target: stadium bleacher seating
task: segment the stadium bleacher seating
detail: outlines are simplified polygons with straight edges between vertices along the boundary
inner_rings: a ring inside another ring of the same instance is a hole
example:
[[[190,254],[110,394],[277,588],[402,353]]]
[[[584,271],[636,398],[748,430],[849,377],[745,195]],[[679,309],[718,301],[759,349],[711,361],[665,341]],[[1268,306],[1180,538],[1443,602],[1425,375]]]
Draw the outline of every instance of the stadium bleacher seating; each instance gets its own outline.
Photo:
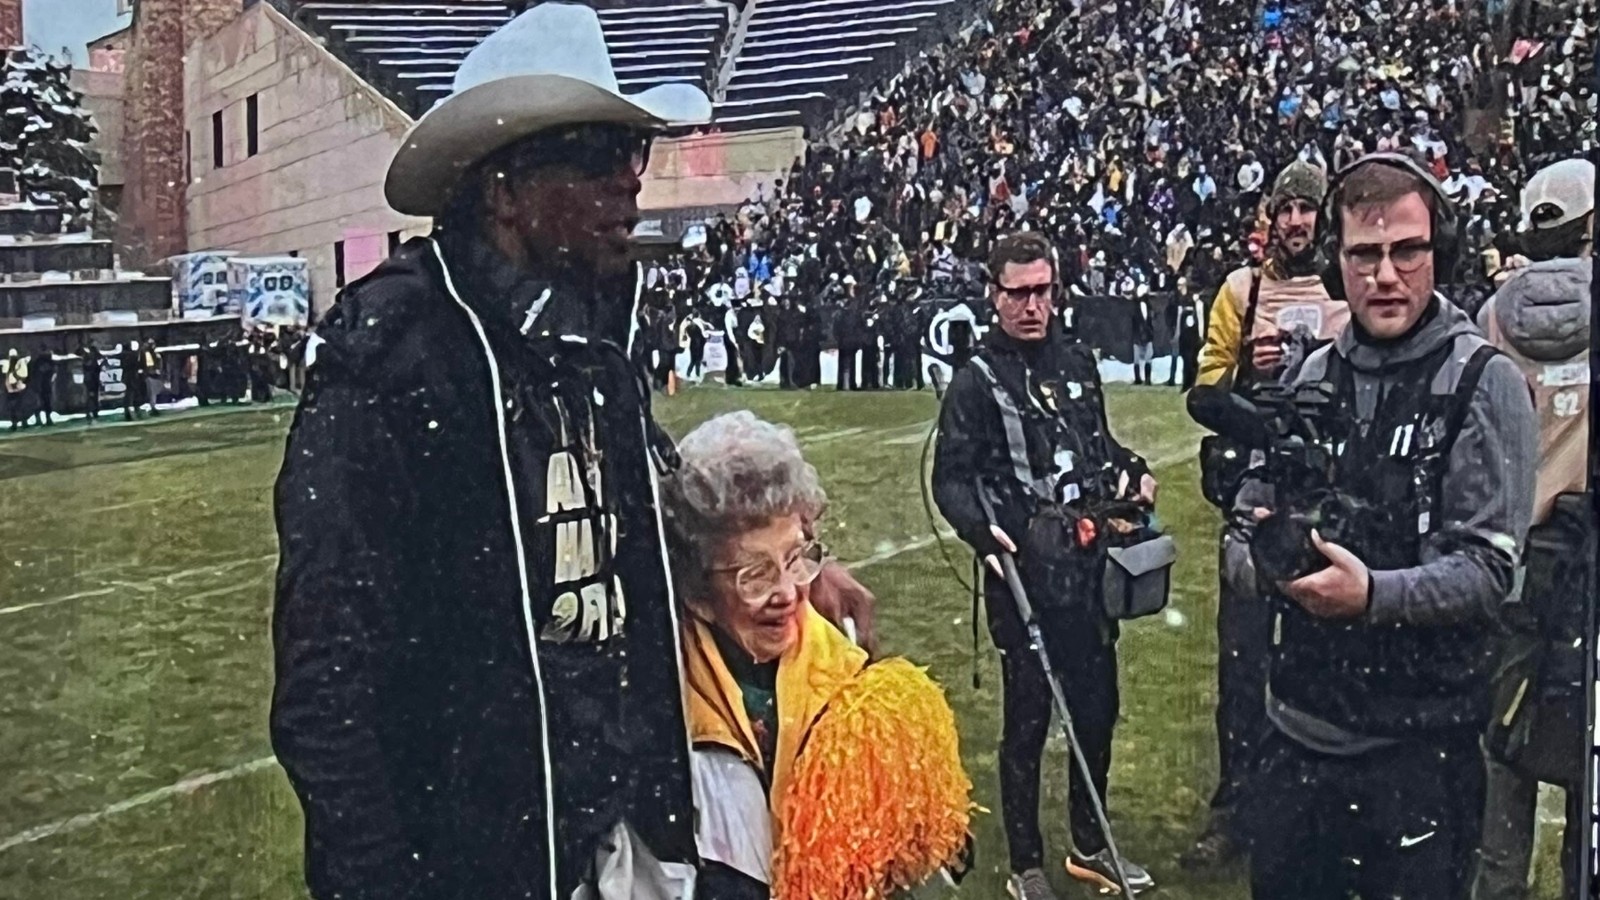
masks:
[[[295,20],[326,42],[331,50],[413,116],[419,116],[449,92],[454,72],[468,52],[512,16],[507,4],[498,0],[437,0],[433,2],[406,2],[402,0],[306,0],[290,3]],[[625,8],[600,10],[599,14],[621,89],[633,93],[661,83],[691,82],[709,91],[720,51],[732,22],[732,7],[681,0],[633,1]]]
[[[700,86],[713,98],[716,126],[724,130],[801,125],[813,131],[824,127],[866,87],[897,70],[911,55],[943,38],[976,10],[973,0],[749,0],[733,5],[715,0],[614,0],[597,6],[620,86],[627,93],[666,82],[688,82]],[[466,53],[511,17],[514,4],[499,0],[271,0],[363,78],[413,116],[419,116],[449,92],[453,75]],[[738,54],[730,63],[722,57],[731,50]],[[742,43],[732,38],[742,24]]]
[[[755,0],[742,47],[721,100],[716,104],[716,120],[728,128],[802,124],[816,128],[842,100],[851,102],[863,83],[875,74],[881,74],[885,61],[898,60],[942,36],[935,26],[958,10],[957,0]]]

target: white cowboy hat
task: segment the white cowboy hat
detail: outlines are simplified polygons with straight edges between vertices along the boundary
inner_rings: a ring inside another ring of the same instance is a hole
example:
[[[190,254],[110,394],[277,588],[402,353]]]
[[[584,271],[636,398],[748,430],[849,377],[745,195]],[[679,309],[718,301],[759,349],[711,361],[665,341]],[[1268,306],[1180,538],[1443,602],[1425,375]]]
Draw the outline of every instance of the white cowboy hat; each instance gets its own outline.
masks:
[[[462,173],[491,153],[537,132],[562,126],[597,123],[631,125],[646,129],[708,122],[712,106],[704,91],[688,83],[666,83],[629,96],[620,92],[597,14],[590,7],[568,2],[544,2],[528,10],[494,32],[468,54],[455,74],[452,93],[423,115],[406,134],[386,174],[385,197],[395,210],[409,215],[436,216],[442,212]]]

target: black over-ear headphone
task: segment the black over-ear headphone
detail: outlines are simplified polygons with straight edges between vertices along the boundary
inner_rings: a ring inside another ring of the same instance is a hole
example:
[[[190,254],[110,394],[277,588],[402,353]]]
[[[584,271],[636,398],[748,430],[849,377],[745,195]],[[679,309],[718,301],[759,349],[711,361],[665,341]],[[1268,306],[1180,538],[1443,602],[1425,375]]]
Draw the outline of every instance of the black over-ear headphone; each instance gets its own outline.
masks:
[[[1339,170],[1330,182],[1320,215],[1325,236],[1324,255],[1326,263],[1322,275],[1323,284],[1330,299],[1346,300],[1342,272],[1340,246],[1342,223],[1340,207],[1343,183],[1352,172],[1369,164],[1379,164],[1399,169],[1415,176],[1432,192],[1435,201],[1431,221],[1431,235],[1436,283],[1454,277],[1460,254],[1455,206],[1439,181],[1420,163],[1410,155],[1398,152],[1380,152],[1365,155]]]

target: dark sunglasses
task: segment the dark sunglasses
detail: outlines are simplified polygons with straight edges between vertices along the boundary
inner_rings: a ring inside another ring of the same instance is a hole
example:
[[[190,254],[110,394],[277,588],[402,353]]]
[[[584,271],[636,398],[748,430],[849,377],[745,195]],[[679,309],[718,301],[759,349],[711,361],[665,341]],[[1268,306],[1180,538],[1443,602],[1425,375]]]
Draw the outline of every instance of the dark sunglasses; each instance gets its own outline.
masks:
[[[547,167],[562,166],[574,169],[587,178],[603,178],[625,170],[642,177],[647,167],[654,136],[652,132],[621,125],[589,124],[555,129],[538,133],[520,143],[508,167],[519,174]]]

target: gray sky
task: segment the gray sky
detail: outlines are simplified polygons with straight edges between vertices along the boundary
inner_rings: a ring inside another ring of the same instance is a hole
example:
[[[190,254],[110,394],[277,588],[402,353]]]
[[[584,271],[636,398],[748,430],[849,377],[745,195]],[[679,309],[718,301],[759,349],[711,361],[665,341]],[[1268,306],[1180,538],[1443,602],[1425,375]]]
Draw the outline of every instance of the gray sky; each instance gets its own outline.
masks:
[[[85,66],[88,62],[85,46],[88,42],[129,24],[131,16],[117,14],[118,0],[23,0],[23,16],[24,38],[29,45],[35,45],[51,55],[60,55],[64,46],[69,52],[74,65]]]

